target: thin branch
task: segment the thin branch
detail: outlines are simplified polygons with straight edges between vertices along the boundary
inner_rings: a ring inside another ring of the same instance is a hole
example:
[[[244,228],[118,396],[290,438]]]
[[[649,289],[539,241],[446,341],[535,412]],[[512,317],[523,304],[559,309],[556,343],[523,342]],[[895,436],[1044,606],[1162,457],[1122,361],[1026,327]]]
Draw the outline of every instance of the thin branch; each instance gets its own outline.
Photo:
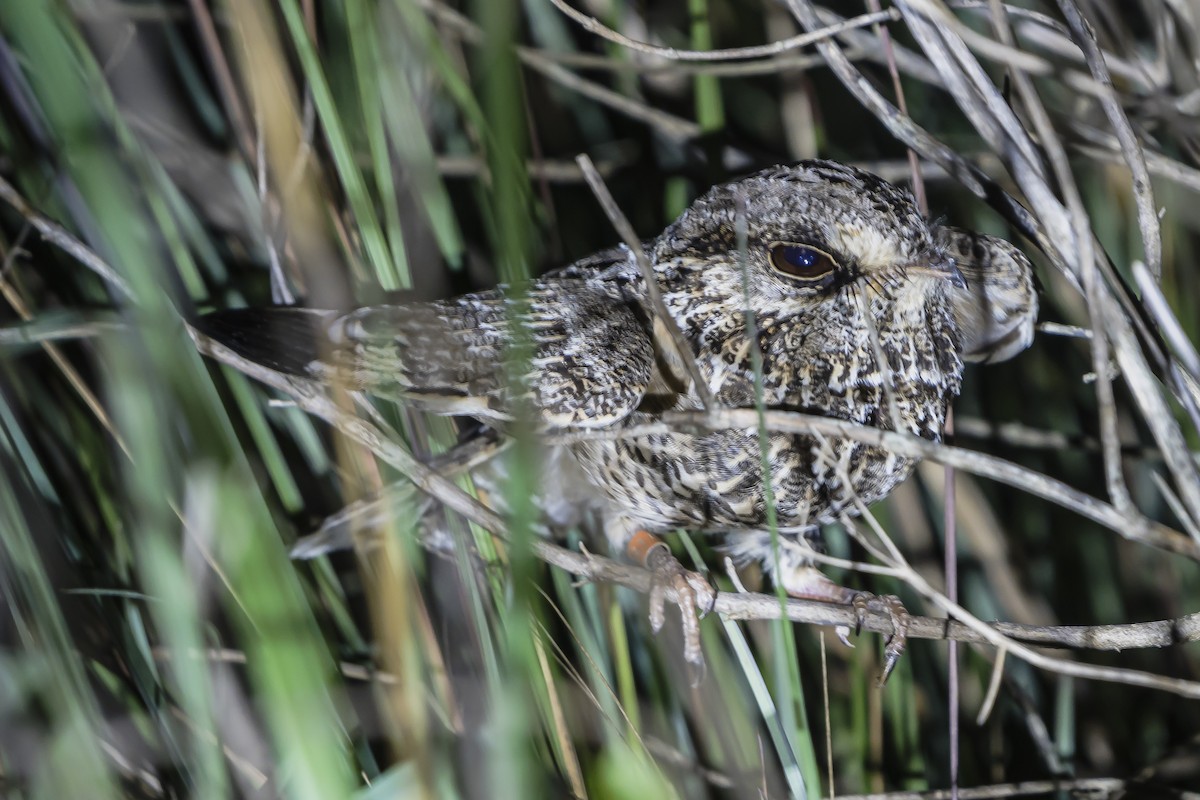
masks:
[[[782,411],[768,411],[765,416],[768,429],[780,433],[837,436],[877,446],[907,458],[925,459],[997,481],[1053,502],[1132,540],[1200,561],[1200,547],[1184,534],[1158,522],[1148,519],[1135,510],[1123,511],[1051,477],[989,454],[932,442],[910,434],[884,430],[832,418]],[[550,436],[551,441],[564,442],[597,438],[618,438],[689,429],[716,430],[730,428],[752,428],[757,424],[754,409],[723,408],[708,412],[675,411],[663,413],[663,422],[632,425],[622,428]]]
[[[1109,373],[1109,344],[1102,325],[1096,325],[1097,314],[1103,306],[1099,298],[1101,271],[1097,264],[1090,223],[1064,149],[1056,136],[1049,116],[1031,80],[1020,71],[1015,71],[1012,77],[1025,104],[1067,206],[1079,259],[1077,269],[1081,273],[1094,333],[1090,341],[1100,426],[1102,451],[1106,483],[1110,497],[1118,508],[1128,509],[1134,506],[1123,479],[1115,400]],[[992,0],[993,10],[992,21],[1001,41],[1011,45],[1014,41],[999,0]]]
[[[210,68],[212,77],[217,86],[219,96],[225,111],[228,116],[243,158],[248,163],[253,163],[255,150],[254,140],[235,80],[215,25],[210,7],[199,0],[188,0],[190,15],[199,35],[202,53]]]
[[[301,409],[328,422],[349,438],[368,448],[374,455],[400,471],[421,490],[435,497],[453,511],[493,532],[505,531],[505,522],[498,514],[482,505],[453,481],[421,462],[401,445],[398,437],[346,411],[325,395],[322,387],[311,381],[282,374],[246,359],[219,342],[190,327],[189,331],[199,351],[292,397]]]
[[[584,175],[578,164],[574,160],[530,159],[526,163],[526,171],[531,179],[556,183],[579,183],[584,181]],[[436,162],[438,171],[445,177],[484,177],[486,180],[489,176],[489,169],[485,159],[475,155],[439,155]],[[631,163],[632,157],[619,156],[602,162],[596,166],[601,175],[607,177],[619,169]]]
[[[979,711],[976,717],[977,726],[983,726],[989,717],[999,693],[1007,657],[1007,650],[1001,647],[997,652],[987,690]]]
[[[1134,193],[1147,264],[1156,281],[1162,281],[1162,248],[1161,231],[1144,153],[1113,87],[1112,79],[1091,27],[1083,18],[1077,5],[1071,0],[1058,0],[1058,6],[1072,33],[1075,42],[1080,48],[1093,77],[1101,87],[1099,99],[1120,143],[1126,162],[1132,173]]]
[[[517,46],[515,52],[521,62],[559,84],[594,100],[632,118],[648,124],[672,139],[689,139],[697,137],[701,132],[699,125],[691,121],[660,110],[621,94],[600,84],[578,76],[533,48]],[[420,6],[451,27],[468,42],[479,43],[483,37],[483,32],[470,20],[437,0],[421,0]]]
[[[1072,149],[1092,158],[1116,164],[1126,164],[1115,138],[1076,119],[1071,118],[1062,121],[1072,131],[1088,142],[1088,144],[1076,143],[1071,144]],[[1157,176],[1178,184],[1191,191],[1200,193],[1200,170],[1179,161],[1159,152],[1146,151],[1147,170]]]
[[[988,623],[986,627],[1016,643],[1044,647],[1107,651],[1163,647],[1200,641],[1200,611],[1179,618],[1135,623],[1083,626],[1042,626],[1003,622]],[[774,620],[783,615],[790,621],[823,626],[856,625],[855,610],[849,606],[789,598],[782,612],[776,595],[720,592],[712,610],[731,620]],[[588,552],[576,552],[550,542],[538,542],[534,555],[547,563],[561,568],[586,581],[614,583],[648,595],[655,577],[650,571]],[[978,644],[995,644],[986,634],[958,620],[912,615],[908,634],[911,639],[952,640]],[[885,634],[892,632],[892,618],[883,610],[868,610],[863,626],[865,630]],[[1154,687],[1174,691],[1173,686],[1184,688],[1183,694],[1200,698],[1200,683],[1163,678],[1166,683]],[[422,542],[425,547],[440,553],[449,543],[444,540],[430,538]],[[899,578],[907,570],[888,570]],[[1088,665],[1072,664],[1075,668]]]
[[[1160,286],[1159,281],[1143,262],[1134,260],[1132,267],[1135,280],[1142,295],[1143,305],[1157,323],[1159,330],[1179,361],[1180,367],[1195,380],[1200,380],[1200,356],[1170,306]]]
[[[1094,793],[1099,796],[1108,796],[1129,786],[1128,781],[1112,778],[1093,778],[1089,779],[1037,781],[992,785],[957,789],[957,796],[962,800],[986,800],[1033,795],[1051,794],[1057,792]],[[920,792],[902,791],[898,792],[854,795],[838,795],[838,800],[951,800],[951,789]]]
[[[738,48],[706,50],[684,50],[668,47],[663,47],[632,39],[606,26],[598,20],[573,8],[563,0],[549,0],[553,5],[587,31],[630,50],[675,61],[707,62],[765,58],[810,45],[818,40],[838,35],[848,30],[899,20],[899,13],[894,9],[860,15],[818,30],[786,38],[769,44]]]
[[[656,321],[663,326],[675,352],[666,354],[674,366],[682,366],[687,372],[706,412],[715,408],[715,400],[697,363],[691,347],[666,306],[653,268],[637,235],[609,192],[588,155],[582,154],[576,159],[590,187],[606,214],[638,265]],[[658,335],[659,344],[662,337]]]
[[[130,285],[107,262],[58,223],[51,220],[32,208],[21,194],[4,178],[0,176],[0,198],[11,205],[25,220],[39,232],[46,241],[60,248],[103,279],[126,299],[134,299]]]
[[[995,636],[1006,637],[1010,652],[1029,651],[1024,645],[1110,651],[1163,646],[1200,641],[1200,612],[1176,619],[1113,625],[1085,626],[1041,626],[1001,623],[985,625],[986,631],[955,620],[912,615],[908,632],[909,639],[954,640],[979,644],[995,644]],[[790,621],[823,626],[855,626],[856,614],[853,607],[791,598],[783,609],[775,595],[720,592],[712,610],[731,620],[771,620],[783,615]],[[618,584],[648,595],[654,576],[644,568],[620,563],[594,554],[573,552],[550,542],[541,542],[534,552],[539,559],[587,580]],[[1094,679],[1103,679],[1155,688],[1200,699],[1200,683],[1129,670],[1094,667],[1034,653],[1043,668]],[[892,618],[883,611],[869,610],[862,628],[886,635],[892,633]]]
[[[909,565],[892,542],[891,538],[859,498],[855,498],[861,516],[888,547],[892,559],[891,566],[901,570],[901,580],[949,615],[983,637],[990,644],[1007,650],[1033,666],[1062,675],[1093,680],[1100,680],[1164,690],[1200,700],[1200,683],[1158,675],[1138,670],[1103,667],[1058,659],[1034,650],[1010,637],[966,611],[963,607],[932,587],[925,578]]]
[[[823,66],[824,62],[818,56],[811,54],[799,54],[768,59],[743,62],[696,62],[628,60],[586,52],[536,49],[536,53],[546,60],[576,69],[659,75],[665,74],[686,76],[699,75],[738,76],[773,74],[786,70],[802,70]],[[865,53],[858,53],[858,57],[866,57]]]
[[[1200,639],[1200,613],[1175,620],[1125,625],[1062,629],[1006,624],[986,626],[955,605],[951,612],[968,622],[915,617],[908,634],[917,638],[953,638],[965,641],[1001,643],[1030,662],[1050,671],[1159,689],[1188,697],[1200,698],[1200,684],[1133,670],[1102,668],[1054,659],[1023,647],[1015,636],[1034,644],[1080,645],[1096,649],[1126,649]],[[329,422],[349,438],[367,447],[378,457],[407,475],[415,484],[453,510],[500,537],[505,537],[505,520],[452,482],[412,456],[388,433],[340,408],[314,382],[283,375],[247,360],[196,330],[191,331],[200,351],[294,397],[299,407]],[[792,621],[835,626],[856,624],[855,611],[850,607],[792,599],[783,610],[777,597],[764,595],[747,596],[722,593],[715,599],[714,610],[732,619],[777,619],[783,612]],[[654,586],[652,572],[593,555],[571,551],[537,537],[529,543],[533,556],[587,579],[618,583],[648,594]],[[884,613],[869,613],[863,628],[890,634],[893,621]],[[906,577],[921,592],[945,607],[946,603],[911,569]],[[749,421],[738,421],[728,427],[754,427],[755,410],[744,410]],[[767,423],[774,429],[781,420],[771,420],[780,412],[767,412]],[[705,421],[705,414],[691,414],[690,420]],[[734,410],[716,410],[712,414],[719,417]],[[673,601],[675,592],[668,586],[666,596]],[[902,442],[911,437],[890,434]]]

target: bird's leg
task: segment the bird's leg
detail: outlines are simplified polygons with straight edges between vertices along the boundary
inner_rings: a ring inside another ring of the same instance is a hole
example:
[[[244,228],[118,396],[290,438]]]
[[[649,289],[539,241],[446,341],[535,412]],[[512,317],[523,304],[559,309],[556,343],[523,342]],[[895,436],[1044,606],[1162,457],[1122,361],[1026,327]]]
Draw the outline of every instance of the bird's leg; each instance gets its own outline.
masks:
[[[851,589],[835,583],[813,566],[807,565],[781,571],[781,582],[786,592],[793,597],[849,605],[854,609],[856,618],[855,634],[859,633],[869,608],[873,606],[878,607],[888,615],[892,624],[892,632],[885,645],[883,670],[879,680],[880,687],[885,683],[905,649],[910,616],[899,598],[894,595],[875,595],[868,592]],[[837,633],[843,643],[852,646],[847,637],[845,627],[839,627]]]
[[[685,661],[696,667],[702,667],[704,662],[701,648],[698,618],[712,609],[716,599],[715,591],[703,575],[685,568],[660,538],[644,530],[638,529],[626,544],[626,554],[653,573],[653,583],[649,599],[651,628],[656,634],[662,627],[665,620],[664,606],[668,587],[674,590],[676,602],[681,611]]]

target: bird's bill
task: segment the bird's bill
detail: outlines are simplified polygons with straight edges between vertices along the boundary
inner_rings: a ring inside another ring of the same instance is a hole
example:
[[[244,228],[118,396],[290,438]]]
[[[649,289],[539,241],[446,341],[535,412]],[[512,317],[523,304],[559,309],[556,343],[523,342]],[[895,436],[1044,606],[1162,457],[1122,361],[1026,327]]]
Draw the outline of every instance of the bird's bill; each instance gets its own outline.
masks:
[[[968,289],[968,282],[953,258],[947,258],[939,262],[914,264],[908,267],[907,272],[925,275],[950,281],[951,285],[959,289]]]

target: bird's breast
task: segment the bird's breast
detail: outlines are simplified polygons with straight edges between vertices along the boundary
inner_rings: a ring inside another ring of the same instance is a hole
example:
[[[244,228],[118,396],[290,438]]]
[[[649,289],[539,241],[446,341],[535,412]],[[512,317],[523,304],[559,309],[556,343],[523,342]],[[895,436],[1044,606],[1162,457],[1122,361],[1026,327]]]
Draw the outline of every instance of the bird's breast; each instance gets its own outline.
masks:
[[[850,308],[841,309],[834,319],[806,314],[761,316],[753,335],[731,317],[698,304],[684,335],[704,332],[696,344],[697,362],[720,405],[753,409],[756,403],[754,347],[762,355],[761,392],[766,407],[810,413],[940,440],[949,403],[958,391],[962,372],[958,335],[947,303],[933,302],[915,309],[888,309],[868,324]],[[847,439],[769,432],[764,450],[756,428],[702,433],[674,432],[580,444],[575,450],[587,475],[626,514],[652,528],[684,527],[699,531],[756,528],[768,524],[768,503],[773,500],[779,527],[799,531],[885,497],[910,472],[914,462],[880,448]],[[678,405],[696,407],[696,397],[683,396]]]

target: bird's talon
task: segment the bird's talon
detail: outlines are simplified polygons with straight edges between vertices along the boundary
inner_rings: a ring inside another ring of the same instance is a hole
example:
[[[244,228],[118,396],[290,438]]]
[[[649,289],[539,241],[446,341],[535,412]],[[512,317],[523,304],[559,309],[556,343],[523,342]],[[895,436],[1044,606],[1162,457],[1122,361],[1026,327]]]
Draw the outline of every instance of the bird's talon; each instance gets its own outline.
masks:
[[[885,685],[891,673],[898,662],[903,651],[903,641],[898,649],[893,646],[893,639],[889,639],[888,643],[885,647],[885,652],[883,668],[882,672],[878,680],[877,685],[881,688]]]
[[[850,629],[848,625],[837,625],[833,630],[841,643],[851,649],[855,648],[853,642],[849,639]]]
[[[853,597],[851,604],[855,613],[855,636],[859,635],[865,623],[868,609],[869,602],[872,596],[868,593],[864,592],[857,592]]]
[[[716,588],[706,576],[699,573],[686,571],[688,589],[693,595],[696,601],[697,616],[702,619],[715,610],[718,592]]]
[[[885,645],[883,670],[878,683],[881,687],[885,684],[906,648],[907,640],[907,634],[911,617],[899,598],[894,595],[886,595],[878,598],[889,617],[892,624],[892,632]]]
[[[894,595],[877,596],[872,593],[845,588],[833,582],[808,563],[785,573],[785,588],[792,597],[816,600],[850,606],[854,616],[853,630],[857,636],[865,626],[870,609],[881,610],[888,615],[893,629],[885,642],[883,673],[880,678],[880,686],[884,683],[897,664],[906,647],[910,616],[898,597]],[[843,644],[853,647],[849,639],[850,624],[834,626],[834,631]]]

